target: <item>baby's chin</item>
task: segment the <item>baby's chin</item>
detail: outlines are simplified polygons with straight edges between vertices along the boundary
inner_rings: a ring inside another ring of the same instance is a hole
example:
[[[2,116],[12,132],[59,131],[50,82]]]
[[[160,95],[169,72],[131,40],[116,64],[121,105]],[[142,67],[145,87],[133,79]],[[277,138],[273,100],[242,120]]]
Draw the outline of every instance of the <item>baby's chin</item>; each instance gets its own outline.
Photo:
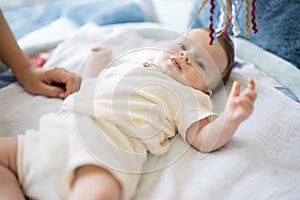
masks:
[[[169,68],[165,65],[157,64],[156,64],[160,70],[162,73],[163,71],[163,73],[168,75]]]
[[[166,75],[175,80],[183,85],[191,87],[191,85],[187,79],[179,73],[178,73],[171,68],[165,65],[160,65],[158,66],[161,72]]]
[[[169,66],[160,64],[161,65],[156,65],[161,72],[166,75],[176,80],[178,79],[175,77],[173,76],[175,76],[174,72]],[[177,74],[176,76],[178,76]]]

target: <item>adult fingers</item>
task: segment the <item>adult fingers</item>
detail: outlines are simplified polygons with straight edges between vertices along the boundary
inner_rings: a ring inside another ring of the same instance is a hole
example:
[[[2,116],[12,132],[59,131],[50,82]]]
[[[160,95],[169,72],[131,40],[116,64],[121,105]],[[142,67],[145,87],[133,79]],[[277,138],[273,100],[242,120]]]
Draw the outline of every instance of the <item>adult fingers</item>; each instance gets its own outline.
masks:
[[[63,88],[56,86],[54,86],[44,82],[40,82],[37,86],[37,88],[34,93],[46,96],[55,98],[59,98],[63,99],[64,98],[65,90]]]
[[[47,75],[48,75],[48,79],[50,79],[52,83],[56,83],[60,85],[59,87],[63,88],[64,90],[64,94],[62,98],[65,98],[70,94],[79,89],[81,81],[81,78],[75,74],[62,68],[54,68],[50,70],[49,71]]]
[[[66,98],[66,97],[74,92],[79,90],[81,82],[81,78],[77,76],[73,77],[75,76],[72,76],[68,77],[66,81],[65,86],[66,92],[65,90],[64,98]]]

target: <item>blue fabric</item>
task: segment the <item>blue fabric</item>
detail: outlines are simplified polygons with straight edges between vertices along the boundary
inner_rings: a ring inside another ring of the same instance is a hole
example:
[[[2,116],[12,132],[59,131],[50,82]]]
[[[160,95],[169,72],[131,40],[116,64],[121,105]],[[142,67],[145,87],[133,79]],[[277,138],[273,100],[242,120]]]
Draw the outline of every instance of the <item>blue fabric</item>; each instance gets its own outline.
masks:
[[[26,4],[15,7],[9,8],[3,8],[2,10],[5,17],[16,39],[20,39],[23,36],[37,29],[50,23],[56,19],[60,17],[62,9],[65,5],[64,3],[54,2],[50,2],[42,4]]]
[[[300,69],[300,27],[299,20],[300,0],[260,0],[256,2],[256,20],[258,31],[257,35],[251,32],[250,41],[290,62],[298,68]],[[192,27],[209,27],[210,5],[208,2],[204,9],[192,25]],[[245,31],[244,32],[245,24],[245,1],[242,0],[242,5],[238,15],[238,19],[242,32],[238,37],[244,37]],[[194,15],[201,4],[203,0],[197,0],[194,5],[191,15],[191,20]],[[218,1],[215,1],[217,8],[215,9],[216,15],[220,14]],[[232,35],[232,27],[231,25],[229,32]],[[217,27],[217,20],[215,17],[215,27]]]
[[[82,25],[88,22],[93,22],[99,25],[104,25],[117,23],[134,22],[141,22],[145,21],[143,12],[139,6],[136,2],[120,0],[109,0],[109,4],[107,0],[96,0],[98,1],[86,2],[80,2],[66,7],[63,12],[63,16],[65,16],[71,19]]]
[[[141,22],[146,21],[143,12],[137,2],[122,0],[99,0],[69,3],[49,0],[48,2],[36,4],[24,4],[16,7],[8,8],[2,8],[3,13],[10,26],[11,29],[16,39],[19,39],[23,36],[31,32],[48,24],[62,16],[68,17],[70,18],[80,25],[82,25],[87,22],[94,22],[99,25],[104,25],[117,23],[134,22]]]

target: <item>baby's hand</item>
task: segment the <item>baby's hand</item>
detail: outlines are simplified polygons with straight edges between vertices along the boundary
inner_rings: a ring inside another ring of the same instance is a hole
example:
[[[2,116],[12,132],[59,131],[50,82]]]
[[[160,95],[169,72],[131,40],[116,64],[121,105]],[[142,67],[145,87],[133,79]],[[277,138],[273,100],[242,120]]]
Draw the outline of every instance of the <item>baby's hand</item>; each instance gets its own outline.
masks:
[[[256,98],[255,85],[255,81],[251,78],[249,78],[247,87],[241,94],[240,91],[240,83],[239,83],[235,81],[231,90],[225,110],[226,116],[226,121],[230,123],[240,123],[249,117],[253,110],[253,105]]]

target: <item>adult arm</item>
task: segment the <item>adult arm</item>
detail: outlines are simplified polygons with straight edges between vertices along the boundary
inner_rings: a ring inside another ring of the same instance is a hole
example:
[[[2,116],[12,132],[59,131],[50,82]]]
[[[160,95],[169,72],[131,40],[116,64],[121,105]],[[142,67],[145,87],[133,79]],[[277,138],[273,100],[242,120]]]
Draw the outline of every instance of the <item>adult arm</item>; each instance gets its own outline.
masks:
[[[39,68],[31,64],[27,57],[23,52],[17,43],[0,9],[0,60],[8,66],[13,72],[16,77],[19,81],[24,87],[27,91],[33,94],[39,94],[48,96],[53,97],[65,98],[73,92],[78,90],[80,85],[80,77],[73,73],[61,68],[45,69]]]

